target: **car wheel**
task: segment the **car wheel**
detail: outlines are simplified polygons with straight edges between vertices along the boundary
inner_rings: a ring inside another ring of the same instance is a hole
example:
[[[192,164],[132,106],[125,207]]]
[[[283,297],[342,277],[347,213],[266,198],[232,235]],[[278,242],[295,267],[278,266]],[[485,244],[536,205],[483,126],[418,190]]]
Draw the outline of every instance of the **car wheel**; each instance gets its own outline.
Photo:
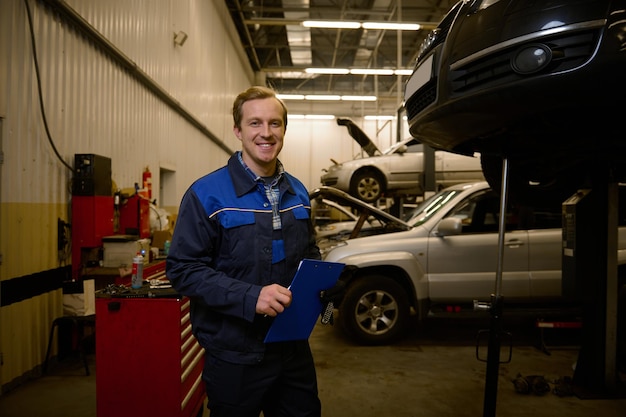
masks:
[[[387,344],[395,340],[405,333],[410,314],[408,299],[404,289],[396,282],[390,278],[379,275],[371,275],[359,278],[350,285],[339,307],[339,320],[346,334],[358,343],[368,345],[378,345]]]
[[[372,171],[364,171],[356,174],[352,179],[350,189],[350,194],[363,201],[369,203],[373,203],[377,201],[381,198],[384,191],[384,184],[379,174]]]

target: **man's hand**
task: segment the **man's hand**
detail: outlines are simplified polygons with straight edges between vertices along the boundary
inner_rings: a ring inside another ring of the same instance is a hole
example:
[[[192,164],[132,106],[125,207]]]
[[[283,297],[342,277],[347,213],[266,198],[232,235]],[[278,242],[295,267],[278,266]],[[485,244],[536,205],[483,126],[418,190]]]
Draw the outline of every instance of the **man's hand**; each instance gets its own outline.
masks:
[[[266,315],[271,317],[275,317],[291,304],[292,298],[292,294],[290,290],[278,284],[273,284],[262,287],[256,306],[256,313]]]

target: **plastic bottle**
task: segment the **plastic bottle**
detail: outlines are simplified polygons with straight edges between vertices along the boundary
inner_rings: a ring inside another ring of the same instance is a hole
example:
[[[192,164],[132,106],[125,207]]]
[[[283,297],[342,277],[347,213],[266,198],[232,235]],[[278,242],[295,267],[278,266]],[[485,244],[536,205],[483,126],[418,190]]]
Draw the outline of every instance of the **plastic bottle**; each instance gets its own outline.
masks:
[[[143,271],[144,259],[141,253],[139,251],[133,259],[132,271],[131,284],[131,288],[138,289],[142,288],[143,282]]]

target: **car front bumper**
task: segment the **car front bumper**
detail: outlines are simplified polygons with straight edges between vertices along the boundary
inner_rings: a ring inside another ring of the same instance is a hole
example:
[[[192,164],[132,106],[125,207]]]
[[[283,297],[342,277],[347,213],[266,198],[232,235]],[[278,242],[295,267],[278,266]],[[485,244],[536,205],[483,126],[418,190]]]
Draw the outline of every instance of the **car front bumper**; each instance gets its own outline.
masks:
[[[551,140],[552,150],[558,149],[559,143],[567,141],[567,146],[584,144],[591,134],[604,130],[604,137],[611,134],[620,120],[625,105],[621,99],[626,91],[626,17],[623,2],[596,1],[562,2],[561,6],[546,10],[538,6],[525,6],[523,1],[501,1],[486,9],[473,12],[465,5],[447,33],[447,37],[419,62],[405,89],[405,105],[412,135],[434,148],[463,153],[512,152],[531,146],[542,146]],[[551,63],[536,73],[522,74],[512,66],[513,58],[519,49],[532,44],[547,45],[551,52]]]

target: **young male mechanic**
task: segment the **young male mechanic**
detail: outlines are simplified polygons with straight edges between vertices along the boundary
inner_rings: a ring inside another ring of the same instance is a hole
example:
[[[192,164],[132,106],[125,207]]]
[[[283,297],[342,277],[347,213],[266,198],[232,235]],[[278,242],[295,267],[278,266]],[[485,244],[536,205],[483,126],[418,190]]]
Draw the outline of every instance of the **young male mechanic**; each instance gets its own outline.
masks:
[[[285,171],[278,157],[283,145],[287,122],[287,109],[270,88],[252,87],[236,96],[233,107],[234,133],[243,147],[229,158],[227,165],[195,181],[186,192],[182,200],[167,260],[167,275],[176,291],[191,298],[191,319],[194,334],[206,352],[203,374],[211,417],[259,416],[262,411],[265,417],[288,416],[294,417],[321,416],[321,410],[313,357],[307,340],[271,343],[263,342],[272,319],[290,305],[292,296],[288,288],[302,258],[320,259],[319,250],[315,243],[310,217],[310,202],[307,190],[300,181]]]

